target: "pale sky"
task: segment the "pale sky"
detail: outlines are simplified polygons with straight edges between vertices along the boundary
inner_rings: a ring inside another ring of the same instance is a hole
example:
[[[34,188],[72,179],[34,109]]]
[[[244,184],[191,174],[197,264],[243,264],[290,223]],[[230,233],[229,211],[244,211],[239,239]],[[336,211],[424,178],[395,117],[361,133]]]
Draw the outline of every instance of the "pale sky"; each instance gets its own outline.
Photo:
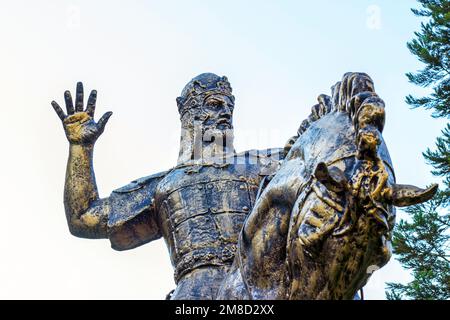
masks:
[[[97,120],[106,110],[114,113],[96,147],[94,160],[98,185],[102,198],[134,179],[168,169],[177,163],[180,126],[175,100],[188,80],[202,72],[212,72],[229,77],[236,99],[234,120],[237,151],[282,146],[295,132],[319,94],[324,93],[348,71],[367,72],[374,80],[377,92],[386,102],[387,121],[384,134],[396,170],[397,182],[422,186],[439,181],[429,173],[431,168],[425,164],[421,152],[432,145],[444,126],[444,121],[432,119],[429,112],[409,109],[403,99],[409,92],[418,95],[426,92],[408,83],[405,73],[420,68],[420,64],[405,46],[421,23],[408,9],[418,4],[414,0],[384,1],[346,0],[284,1],[122,1],[0,0],[0,106],[3,119],[0,129],[2,140],[0,203],[0,299],[163,299],[174,286],[172,269],[164,240],[159,240],[130,251],[118,252],[111,249],[108,240],[87,240],[70,236],[66,223],[62,199],[68,145],[60,122],[50,105],[53,99],[63,104],[63,92],[67,89],[74,90],[77,81],[83,81],[86,90],[98,89]],[[376,272],[365,289],[366,299],[384,299],[385,281],[410,281],[410,276],[393,258],[387,266]]]

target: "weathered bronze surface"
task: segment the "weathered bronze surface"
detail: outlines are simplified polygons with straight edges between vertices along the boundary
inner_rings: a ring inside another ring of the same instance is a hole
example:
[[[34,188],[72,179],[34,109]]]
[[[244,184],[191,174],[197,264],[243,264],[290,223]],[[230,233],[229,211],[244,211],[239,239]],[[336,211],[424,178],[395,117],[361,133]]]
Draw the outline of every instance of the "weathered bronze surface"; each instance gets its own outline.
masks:
[[[65,92],[67,116],[56,102],[51,102],[63,125],[70,147],[64,194],[64,202],[70,233],[85,238],[108,238],[115,250],[128,250],[163,237],[167,244],[174,270],[176,289],[169,297],[173,299],[352,299],[369,278],[368,267],[382,267],[390,258],[390,239],[395,220],[395,206],[405,206],[425,201],[434,195],[437,185],[425,190],[410,186],[396,184],[393,167],[382,134],[385,118],[384,102],[376,95],[371,77],[361,73],[349,73],[332,88],[332,96],[320,95],[309,117],[301,125],[296,136],[290,139],[283,149],[255,150],[239,153],[234,151],[232,122],[234,103],[231,87],[226,78],[206,72],[191,80],[177,99],[182,128],[178,164],[170,170],[142,178],[112,192],[108,198],[99,199],[93,167],[93,147],[112,113],[108,111],[97,123],[93,120],[97,92],[92,91],[84,110],[82,83],[77,84],[75,107],[69,91]]]

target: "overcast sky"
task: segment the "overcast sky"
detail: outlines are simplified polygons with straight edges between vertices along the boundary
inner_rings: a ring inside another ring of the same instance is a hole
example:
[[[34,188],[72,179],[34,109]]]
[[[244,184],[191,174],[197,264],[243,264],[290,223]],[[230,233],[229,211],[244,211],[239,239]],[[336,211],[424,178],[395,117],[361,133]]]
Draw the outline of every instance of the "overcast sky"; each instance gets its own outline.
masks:
[[[236,99],[234,119],[236,150],[282,146],[295,132],[319,94],[324,93],[348,71],[366,71],[374,80],[377,92],[386,102],[387,121],[384,134],[395,168],[398,182],[420,186],[439,181],[429,173],[430,167],[425,164],[421,152],[432,146],[445,123],[431,118],[429,112],[409,109],[403,98],[410,93],[418,95],[426,92],[408,83],[405,73],[420,68],[420,63],[407,51],[406,44],[421,23],[409,10],[417,4],[414,0],[384,1],[324,1],[122,1],[0,0],[0,94],[2,151],[0,159],[0,227],[0,298],[45,299],[110,299],[162,299],[174,286],[172,269],[164,241],[160,240],[130,251],[118,252],[112,250],[108,240],[86,240],[73,237],[69,234],[65,219],[62,197],[68,146],[61,124],[50,105],[52,99],[63,103],[63,90],[74,90],[77,81],[84,81],[85,90],[98,89],[97,118],[110,109],[114,113],[96,146],[94,163],[101,197],[108,196],[110,192],[136,178],[168,169],[175,165],[178,153],[180,126],[175,100],[187,82],[199,73],[212,72],[229,77]],[[387,266],[376,272],[365,289],[366,299],[384,299],[385,281],[408,281],[411,277],[393,258]]]

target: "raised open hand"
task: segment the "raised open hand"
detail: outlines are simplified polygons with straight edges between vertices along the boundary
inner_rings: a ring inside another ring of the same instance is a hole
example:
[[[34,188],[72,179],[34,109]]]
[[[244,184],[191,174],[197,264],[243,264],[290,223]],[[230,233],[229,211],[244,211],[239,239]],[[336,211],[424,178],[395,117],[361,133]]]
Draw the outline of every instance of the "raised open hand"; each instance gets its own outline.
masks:
[[[74,107],[72,97],[69,90],[64,93],[67,115],[66,115],[59,105],[54,101],[51,103],[55,111],[61,120],[68,140],[72,144],[79,144],[88,145],[93,144],[102,133],[107,122],[112,114],[112,112],[106,112],[97,123],[93,120],[96,105],[97,91],[92,89],[85,111],[83,107],[84,92],[82,82],[77,83],[76,93],[75,108]]]

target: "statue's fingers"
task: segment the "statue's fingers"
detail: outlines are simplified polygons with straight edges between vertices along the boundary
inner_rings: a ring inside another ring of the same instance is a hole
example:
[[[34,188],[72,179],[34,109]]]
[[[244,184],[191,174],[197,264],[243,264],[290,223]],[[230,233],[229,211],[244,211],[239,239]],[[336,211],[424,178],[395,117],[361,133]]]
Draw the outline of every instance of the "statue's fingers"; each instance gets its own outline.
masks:
[[[82,112],[83,110],[83,102],[84,98],[83,85],[80,81],[79,83],[78,81],[76,91],[76,95],[75,108],[76,112]]]
[[[73,101],[70,91],[66,90],[64,94],[65,102],[66,106],[67,114],[70,115],[74,114],[74,110]]]
[[[66,116],[60,106],[54,101],[51,102],[51,103],[54,109],[58,116],[62,121],[64,120]]]
[[[96,90],[92,90],[87,102],[86,113],[92,117],[94,116],[96,104],[97,95],[97,91]]]
[[[107,112],[102,116],[98,122],[98,125],[101,132],[103,132],[105,126],[109,119],[113,113],[110,111],[108,112]]]

